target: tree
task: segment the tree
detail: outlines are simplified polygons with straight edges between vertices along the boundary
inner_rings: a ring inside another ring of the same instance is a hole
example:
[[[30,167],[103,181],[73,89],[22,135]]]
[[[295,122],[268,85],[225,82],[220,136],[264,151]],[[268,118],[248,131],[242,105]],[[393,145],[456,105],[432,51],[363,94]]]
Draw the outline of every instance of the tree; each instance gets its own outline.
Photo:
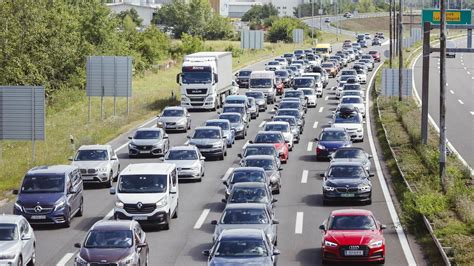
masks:
[[[303,29],[307,37],[309,33],[309,28],[307,24],[298,19],[289,17],[284,17],[278,19],[274,21],[269,31],[268,32],[267,37],[270,42],[279,42],[277,41],[291,42],[293,41],[292,37],[292,33],[294,29]]]
[[[143,19],[141,19],[137,12],[134,8],[131,8],[131,9],[120,12],[117,16],[122,22],[124,21],[125,17],[130,17],[132,20],[136,25],[137,26],[142,26]]]
[[[265,20],[273,16],[278,16],[279,12],[278,11],[273,4],[271,4],[257,5],[252,6],[242,17],[241,20],[243,21],[250,22],[251,26],[253,24],[254,29],[255,28],[261,28],[264,20]]]

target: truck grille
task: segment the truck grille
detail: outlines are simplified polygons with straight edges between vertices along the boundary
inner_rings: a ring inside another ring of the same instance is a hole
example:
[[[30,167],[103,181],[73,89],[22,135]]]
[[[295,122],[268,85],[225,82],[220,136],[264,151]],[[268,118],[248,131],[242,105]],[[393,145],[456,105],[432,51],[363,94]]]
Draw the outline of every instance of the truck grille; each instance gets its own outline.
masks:
[[[190,95],[196,94],[197,95],[207,94],[207,89],[205,88],[194,88],[192,89],[186,89],[187,94]]]
[[[139,209],[138,205],[140,204],[125,204],[124,207],[125,211],[131,214],[144,214],[153,212],[156,208],[156,204],[141,204],[141,206]]]

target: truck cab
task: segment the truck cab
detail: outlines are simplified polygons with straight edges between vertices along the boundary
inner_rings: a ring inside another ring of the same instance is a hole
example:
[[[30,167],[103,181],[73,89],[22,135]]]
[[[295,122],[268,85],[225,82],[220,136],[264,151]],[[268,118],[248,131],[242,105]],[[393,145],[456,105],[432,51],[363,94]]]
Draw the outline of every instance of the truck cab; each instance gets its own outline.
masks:
[[[264,93],[268,104],[272,104],[275,103],[276,97],[276,77],[274,71],[252,71],[249,82],[249,90],[254,91],[259,91]]]

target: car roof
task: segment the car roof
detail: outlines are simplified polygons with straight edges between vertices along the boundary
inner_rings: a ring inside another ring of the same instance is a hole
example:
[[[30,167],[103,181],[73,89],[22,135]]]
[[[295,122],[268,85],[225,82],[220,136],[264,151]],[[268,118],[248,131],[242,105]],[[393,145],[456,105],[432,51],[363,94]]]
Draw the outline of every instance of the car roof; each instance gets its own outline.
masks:
[[[195,130],[195,131],[198,130],[210,130],[208,129],[217,130],[221,130],[221,128],[217,126],[198,126],[200,127],[196,127]]]
[[[234,168],[232,173],[236,172],[253,171],[264,171],[263,168],[259,167],[237,167],[239,168]],[[252,156],[247,156],[247,158],[250,157]],[[255,156],[254,154],[253,156]],[[270,157],[272,157],[271,155]]]
[[[182,146],[171,146],[169,150],[171,151],[172,150],[191,150],[195,151],[199,149],[196,146],[192,145],[184,145]]]
[[[223,115],[230,115],[241,116],[241,114],[236,112],[228,112],[226,113],[221,113],[219,116],[219,117]]]
[[[232,189],[239,188],[262,188],[260,187],[266,188],[268,185],[264,183],[258,182],[241,182],[239,183],[235,183],[232,188]]]
[[[232,209],[266,209],[267,207],[268,206],[264,203],[233,203],[235,204],[230,204],[226,205],[225,210]]]
[[[167,174],[171,172],[176,167],[175,164],[163,163],[140,163],[136,164],[130,164],[124,169],[120,172],[120,175],[141,175],[146,174],[144,175],[155,174]]]
[[[23,216],[19,215],[7,214],[3,213],[5,214],[0,215],[0,224],[15,224],[24,219]]]
[[[157,127],[151,128],[153,127],[149,127],[147,128],[139,128],[136,130],[137,132],[140,131],[165,131],[161,128],[155,128]]]
[[[257,136],[259,134],[283,134],[279,131],[261,131],[257,132]]]
[[[206,121],[206,123],[211,122],[226,123],[230,123],[229,120],[225,119],[210,119]]]
[[[185,108],[180,106],[167,106],[162,110],[185,110]]]
[[[342,148],[338,148],[336,152],[342,150],[358,150],[365,151],[363,148],[359,147],[340,147]]]
[[[228,99],[245,99],[248,97],[244,95],[230,95],[226,97],[226,101]]]
[[[326,127],[328,128],[324,128],[323,127],[322,132],[335,131],[344,131],[344,132],[346,131],[345,128],[331,127]]]
[[[338,166],[361,166],[361,167],[363,166],[362,162],[356,161],[349,161],[351,162],[345,161],[335,161],[331,163],[329,167]]]
[[[250,144],[250,143],[246,145],[245,149],[249,148],[250,147],[270,147],[274,148],[275,146],[273,144],[265,143],[254,143]]]
[[[27,172],[27,175],[38,174],[63,174],[68,173],[76,169],[78,169],[77,166],[67,165],[45,165],[41,166],[38,166],[34,167]]]
[[[297,119],[293,116],[285,115],[276,115],[278,116],[274,116],[273,119],[280,118],[288,119],[292,119],[296,120]]]
[[[343,216],[360,215],[369,215],[373,216],[373,214],[370,210],[360,209],[341,209],[339,210],[335,210],[331,212],[331,216]]]
[[[271,122],[266,122],[265,126],[269,124],[272,125],[276,124],[281,125],[289,125],[289,123],[284,121],[269,121]]]
[[[130,220],[99,220],[92,226],[90,230],[103,230],[107,231],[112,230],[130,230],[132,229],[135,222],[136,221]]]
[[[227,229],[223,231],[220,235],[219,239],[221,240],[230,239],[262,239],[263,237],[263,231],[260,229],[242,228],[238,228],[240,229]]]
[[[223,108],[224,107],[245,107],[245,105],[243,104],[224,104]]]
[[[270,155],[250,155],[246,157],[245,156],[245,160],[258,159],[263,159],[274,160],[275,158],[274,156]],[[261,167],[257,167],[255,168],[259,168]]]
[[[109,145],[101,145],[98,144],[94,145],[84,145],[80,146],[78,150],[105,150],[109,148],[111,148],[111,146]]]

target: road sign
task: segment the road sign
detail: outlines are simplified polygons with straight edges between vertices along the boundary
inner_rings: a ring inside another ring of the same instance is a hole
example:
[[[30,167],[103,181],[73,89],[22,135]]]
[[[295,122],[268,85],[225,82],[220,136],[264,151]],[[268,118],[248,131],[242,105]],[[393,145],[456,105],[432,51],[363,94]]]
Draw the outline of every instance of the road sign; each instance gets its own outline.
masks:
[[[447,24],[472,24],[472,10],[466,9],[460,10],[456,10],[450,9],[446,11],[446,20]],[[424,22],[430,22],[433,24],[440,24],[441,13],[439,9],[422,9],[422,26]]]
[[[322,15],[323,13],[323,9],[319,9],[318,12],[319,15]]]
[[[384,69],[382,73],[382,82],[381,84],[382,88],[381,92],[383,96],[399,96],[399,90],[398,86],[399,80],[399,69],[391,68],[393,69]],[[412,73],[413,73],[411,69],[402,69],[403,77],[402,96],[412,96]]]

